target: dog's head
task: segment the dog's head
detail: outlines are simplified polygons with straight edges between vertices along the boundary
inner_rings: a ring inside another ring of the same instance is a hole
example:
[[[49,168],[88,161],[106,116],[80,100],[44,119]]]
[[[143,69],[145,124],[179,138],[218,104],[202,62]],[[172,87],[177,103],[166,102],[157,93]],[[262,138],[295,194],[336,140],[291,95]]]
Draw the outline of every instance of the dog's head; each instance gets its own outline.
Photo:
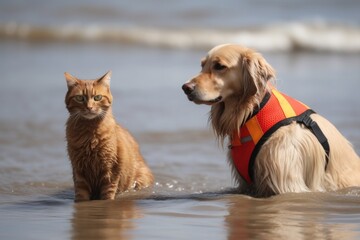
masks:
[[[236,97],[244,101],[259,92],[265,89],[267,81],[275,77],[275,73],[273,69],[261,55],[250,49],[238,45],[227,44],[217,46],[210,50],[205,58],[201,62],[202,69],[200,73],[192,79],[185,83],[182,88],[189,100],[197,104],[203,104],[212,105],[226,100],[232,97]]]

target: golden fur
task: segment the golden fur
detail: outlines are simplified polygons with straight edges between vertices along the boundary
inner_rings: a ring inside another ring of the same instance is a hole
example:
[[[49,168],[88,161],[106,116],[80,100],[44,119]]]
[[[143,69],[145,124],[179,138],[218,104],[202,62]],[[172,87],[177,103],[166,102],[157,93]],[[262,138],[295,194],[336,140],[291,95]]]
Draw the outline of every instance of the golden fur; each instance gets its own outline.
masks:
[[[289,192],[324,191],[335,190],[347,187],[360,185],[360,159],[350,144],[330,122],[318,114],[312,114],[311,118],[316,121],[329,141],[330,149],[329,163],[325,172],[325,151],[314,135],[302,125],[295,123],[280,128],[265,142],[256,158],[254,168],[254,183],[250,185],[245,182],[238,173],[229,153],[228,157],[234,178],[240,189],[258,196],[267,196]],[[250,49],[238,45],[226,44],[214,47],[202,61],[202,70],[198,75],[183,85],[183,89],[190,100],[198,104],[206,104],[211,105],[210,120],[215,133],[221,143],[226,139],[230,139],[233,132],[239,129],[259,104],[269,89],[269,81],[275,80],[275,72],[262,56]]]
[[[109,72],[97,80],[81,80],[74,77],[67,73],[65,73],[68,89],[65,100],[66,106],[70,114],[66,126],[66,134],[68,154],[72,165],[74,185],[75,189],[75,201],[80,201],[98,199],[114,199],[117,192],[123,192],[127,190],[143,188],[151,185],[154,181],[152,173],[146,164],[141,154],[137,143],[128,131],[115,122],[112,112],[111,105],[113,100],[110,90],[110,80],[111,72]]]

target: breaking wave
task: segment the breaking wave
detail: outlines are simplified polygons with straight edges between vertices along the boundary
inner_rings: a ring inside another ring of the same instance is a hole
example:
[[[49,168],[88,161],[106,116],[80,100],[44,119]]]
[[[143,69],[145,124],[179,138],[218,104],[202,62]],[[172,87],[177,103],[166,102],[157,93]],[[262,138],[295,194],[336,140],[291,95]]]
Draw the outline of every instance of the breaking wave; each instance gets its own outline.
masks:
[[[290,23],[276,24],[267,26],[226,30],[218,29],[173,29],[142,27],[130,27],[91,25],[84,26],[80,25],[44,26],[15,23],[0,23],[0,39],[14,39],[27,41],[72,42],[107,42],[143,45],[162,48],[187,49],[208,49],[216,45],[224,43],[236,43],[251,47],[261,51],[282,51],[287,52],[304,50],[308,51],[331,52],[360,53],[360,26],[332,24],[323,22],[299,23]]]

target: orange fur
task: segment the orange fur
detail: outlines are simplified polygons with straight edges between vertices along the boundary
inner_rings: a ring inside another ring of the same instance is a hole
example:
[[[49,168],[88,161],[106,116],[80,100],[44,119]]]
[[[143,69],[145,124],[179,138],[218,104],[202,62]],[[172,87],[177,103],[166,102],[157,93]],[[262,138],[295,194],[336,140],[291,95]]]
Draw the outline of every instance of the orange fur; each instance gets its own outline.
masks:
[[[96,199],[114,199],[117,192],[123,192],[132,189],[137,189],[149,186],[154,182],[152,173],[146,164],[141,154],[137,143],[128,131],[115,122],[112,112],[111,105],[113,100],[110,90],[110,80],[111,72],[109,72],[97,80],[81,80],[74,77],[67,73],[65,73],[68,89],[65,100],[66,106],[70,114],[66,126],[66,134],[68,154],[72,165],[74,185],[75,187],[75,201],[80,201]]]
[[[254,183],[250,185],[245,182],[238,173],[229,153],[228,157],[234,178],[242,191],[248,191],[258,196],[266,196],[290,192],[321,191],[335,190],[352,186],[360,186],[360,160],[351,145],[329,121],[317,114],[310,115],[317,123],[329,141],[330,149],[329,163],[325,172],[325,151],[314,135],[302,125],[294,123],[280,128],[264,143],[255,160],[254,171]],[[226,44],[214,47],[202,61],[202,70],[198,75],[183,85],[183,89],[190,100],[198,104],[206,104],[211,105],[210,120],[215,133],[221,143],[226,139],[230,139],[234,131],[238,130],[257,107],[269,89],[269,81],[275,80],[275,72],[262,56],[250,49],[238,45]]]

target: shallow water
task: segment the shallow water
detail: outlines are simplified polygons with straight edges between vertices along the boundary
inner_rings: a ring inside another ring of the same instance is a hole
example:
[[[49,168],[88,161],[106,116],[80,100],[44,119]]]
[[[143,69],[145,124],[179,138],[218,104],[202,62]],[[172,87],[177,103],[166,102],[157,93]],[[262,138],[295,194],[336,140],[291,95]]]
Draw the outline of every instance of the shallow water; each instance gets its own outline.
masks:
[[[360,239],[360,188],[345,189],[337,192],[288,194],[265,199],[255,199],[235,192],[226,160],[226,151],[219,146],[207,123],[209,108],[188,102],[180,86],[200,70],[200,60],[205,54],[204,47],[186,49],[178,48],[150,47],[146,44],[130,45],[120,42],[94,42],[85,40],[78,42],[24,39],[16,41],[0,38],[0,69],[1,75],[0,104],[0,239],[311,239]],[[114,72],[111,86],[114,99],[113,111],[117,120],[132,132],[140,144],[141,150],[157,179],[154,187],[138,192],[130,192],[119,195],[115,201],[96,201],[74,204],[70,164],[66,155],[64,126],[67,116],[64,101],[66,87],[63,72],[67,71],[81,78],[96,78],[110,69]],[[309,51],[289,52],[268,51],[263,53],[267,60],[277,71],[277,85],[279,89],[301,100],[334,123],[360,154],[360,113],[358,93],[360,86],[360,57],[358,53],[346,54],[342,51],[315,53]],[[201,28],[212,24],[220,19],[233,20],[227,26],[233,27],[237,24],[247,25],[288,20],[301,20],[301,16],[317,16],[311,12],[303,15],[305,4],[298,10],[296,1],[279,11],[285,15],[262,10],[266,17],[257,19],[242,17],[235,19],[223,14],[211,17],[218,5],[211,1],[209,9],[203,13],[195,11],[201,7],[190,1],[181,7],[180,13],[170,21],[165,20],[177,10],[170,7],[170,13],[159,12],[158,8],[145,5],[139,8],[131,4],[126,7],[114,4],[113,14],[121,14],[121,24],[125,18],[133,25],[147,26],[152,24],[163,27],[188,27],[194,19],[181,17],[181,13],[187,13],[199,20],[194,24]],[[65,20],[59,16],[51,18],[58,8],[69,9],[69,3],[55,2],[41,7],[46,13],[32,18],[33,9],[27,13],[25,5],[12,2],[1,4],[7,8],[0,8],[0,21],[28,21],[32,24],[47,23],[66,24]],[[322,8],[322,0],[317,0],[315,4],[321,17],[326,20],[359,23],[358,14],[353,14],[358,2],[346,1],[344,8],[335,16],[337,1],[330,1],[328,8]],[[101,23],[108,23],[112,18],[108,7],[100,8],[97,4],[85,7],[80,2],[78,7],[67,13],[72,22],[77,15],[79,22],[103,19]],[[263,1],[246,2],[248,9],[259,6]],[[142,13],[132,18],[125,13]],[[223,22],[211,26],[224,27]],[[42,5],[40,0],[32,8]],[[89,12],[96,14],[90,19]],[[148,10],[149,15],[141,15]],[[146,19],[141,21],[140,15]]]
[[[40,198],[37,200],[20,202],[1,206],[1,239],[67,239],[195,239],[205,238],[210,239],[303,239],[311,238],[322,239],[359,239],[359,229],[358,223],[360,214],[359,199],[359,189],[350,189],[336,193],[287,194],[267,199],[255,199],[245,196],[223,192],[195,194],[166,197],[152,197],[138,200],[127,197],[113,201],[96,201],[73,204],[71,200],[63,199],[64,196]]]
[[[210,239],[267,239],[271,238],[288,239],[308,238],[331,239],[355,239],[359,238],[360,204],[360,188],[349,189],[333,193],[289,194],[268,199],[256,199],[234,193],[230,172],[225,159],[226,153],[218,145],[207,123],[208,106],[198,106],[188,102],[181,90],[181,84],[199,70],[198,61],[204,53],[168,50],[110,47],[95,44],[71,46],[55,44],[43,46],[4,42],[0,46],[3,61],[0,67],[3,75],[0,99],[2,103],[0,124],[0,239],[7,239],[76,239],[169,239],[205,238]],[[113,70],[112,88],[114,97],[114,112],[117,119],[132,132],[140,143],[142,152],[156,176],[155,187],[139,192],[120,195],[116,201],[98,201],[74,204],[70,165],[65,154],[64,125],[67,115],[63,100],[66,89],[63,74],[65,70],[84,78],[93,78],[109,69]],[[300,53],[294,55],[265,53],[266,58],[278,71],[278,88],[300,99],[331,120],[354,145],[358,152],[360,148],[360,113],[358,96],[360,69],[360,57],[356,55],[327,54],[319,55]],[[88,54],[102,55],[106,58],[86,61]],[[71,61],[66,56],[72,56]]]

